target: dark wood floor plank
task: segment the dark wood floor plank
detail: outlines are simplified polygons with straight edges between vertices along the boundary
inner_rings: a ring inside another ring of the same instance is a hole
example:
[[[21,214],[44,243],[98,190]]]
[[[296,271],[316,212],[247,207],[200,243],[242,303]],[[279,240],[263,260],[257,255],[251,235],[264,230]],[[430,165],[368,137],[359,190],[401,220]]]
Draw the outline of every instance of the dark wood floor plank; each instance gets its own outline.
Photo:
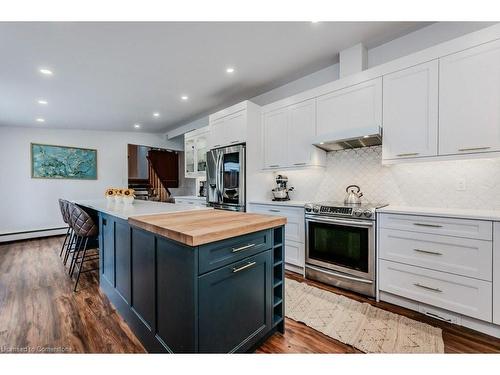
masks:
[[[62,241],[61,237],[22,241],[5,244],[0,244],[0,348],[19,347],[65,348],[66,353],[144,353],[145,350],[104,294],[99,291],[97,272],[83,274],[77,294],[72,291],[73,285],[59,257],[60,248]],[[307,280],[294,273],[287,273],[287,277],[367,303],[442,328],[446,353],[500,353],[500,340],[474,331],[437,320],[404,308],[386,303],[379,303],[359,295]],[[284,334],[276,333],[265,342],[256,352],[261,353],[360,353],[356,349],[333,339],[301,323],[286,318],[286,329]]]

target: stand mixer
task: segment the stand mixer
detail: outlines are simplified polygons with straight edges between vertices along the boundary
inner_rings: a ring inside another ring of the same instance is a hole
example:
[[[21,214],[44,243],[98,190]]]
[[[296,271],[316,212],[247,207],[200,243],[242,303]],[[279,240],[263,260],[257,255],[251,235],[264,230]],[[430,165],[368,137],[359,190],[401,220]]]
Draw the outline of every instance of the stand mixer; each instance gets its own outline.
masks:
[[[287,188],[288,179],[286,176],[282,175],[277,175],[276,178],[276,184],[277,186],[273,189],[272,190],[273,197],[272,201],[285,201],[290,200],[289,193],[290,192],[294,190],[294,188],[293,187]]]

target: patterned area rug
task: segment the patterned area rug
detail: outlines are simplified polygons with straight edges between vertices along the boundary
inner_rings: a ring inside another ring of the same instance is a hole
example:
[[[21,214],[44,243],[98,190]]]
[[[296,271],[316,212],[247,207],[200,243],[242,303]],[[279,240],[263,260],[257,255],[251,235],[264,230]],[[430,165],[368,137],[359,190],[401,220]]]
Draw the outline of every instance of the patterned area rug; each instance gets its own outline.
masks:
[[[303,323],[310,327],[346,344],[350,345],[366,353],[444,353],[444,346],[441,329],[374,307],[367,303],[361,303],[352,299],[293,280],[286,279],[285,290],[286,295],[285,304],[285,315],[289,318]]]

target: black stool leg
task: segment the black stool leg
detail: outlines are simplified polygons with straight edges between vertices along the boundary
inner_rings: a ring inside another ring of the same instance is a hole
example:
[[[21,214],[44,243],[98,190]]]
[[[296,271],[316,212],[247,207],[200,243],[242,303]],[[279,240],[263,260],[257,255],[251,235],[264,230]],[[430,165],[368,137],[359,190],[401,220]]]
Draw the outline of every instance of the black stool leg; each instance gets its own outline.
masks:
[[[65,247],[68,240],[68,238],[70,234],[70,229],[72,228],[68,227],[67,233],[66,233],[64,241],[61,248],[60,254],[59,256],[61,257],[63,253]]]
[[[74,245],[76,235],[75,235],[73,230],[72,229],[70,237],[70,241],[68,242],[66,250],[64,255],[64,259],[63,261],[64,265],[66,265],[70,254],[72,249]]]
[[[70,262],[69,272],[70,277],[72,277],[74,272],[75,266],[80,253],[83,242],[83,238],[79,236],[76,236],[76,240],[74,249],[72,253],[71,261]]]
[[[78,267],[78,272],[74,287],[74,292],[76,292],[77,288],[84,261],[86,254],[87,249],[88,237],[85,240],[84,246],[83,249],[83,254],[81,258],[80,263]],[[78,257],[77,256],[75,263],[78,261]],[[78,255],[80,252],[81,251],[78,251]]]

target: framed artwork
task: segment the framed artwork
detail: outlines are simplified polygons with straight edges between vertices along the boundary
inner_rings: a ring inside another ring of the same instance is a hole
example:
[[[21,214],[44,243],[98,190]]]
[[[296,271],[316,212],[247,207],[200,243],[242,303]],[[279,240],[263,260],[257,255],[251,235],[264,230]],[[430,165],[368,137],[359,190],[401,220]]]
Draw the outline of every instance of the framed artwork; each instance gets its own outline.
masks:
[[[61,179],[72,179],[97,180],[97,150],[72,147],[31,143],[31,178]]]

